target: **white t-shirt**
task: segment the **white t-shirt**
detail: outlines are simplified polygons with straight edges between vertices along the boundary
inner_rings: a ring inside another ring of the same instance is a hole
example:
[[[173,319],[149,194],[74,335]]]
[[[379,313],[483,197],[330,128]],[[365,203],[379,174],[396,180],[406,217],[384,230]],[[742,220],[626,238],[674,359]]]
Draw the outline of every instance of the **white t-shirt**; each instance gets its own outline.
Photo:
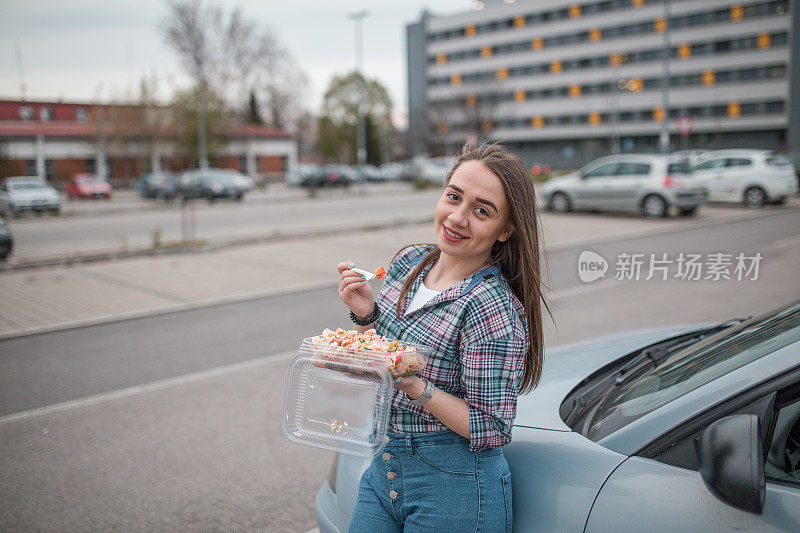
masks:
[[[412,312],[420,308],[430,301],[442,292],[429,289],[425,286],[424,282],[421,282],[408,307],[406,311],[406,316]]]

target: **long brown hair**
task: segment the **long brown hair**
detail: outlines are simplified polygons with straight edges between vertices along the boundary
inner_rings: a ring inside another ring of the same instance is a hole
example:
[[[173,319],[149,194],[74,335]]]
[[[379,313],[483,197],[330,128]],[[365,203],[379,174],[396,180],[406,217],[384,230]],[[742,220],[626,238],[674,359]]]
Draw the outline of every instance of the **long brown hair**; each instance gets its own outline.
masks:
[[[449,183],[455,170],[464,162],[474,160],[480,161],[499,178],[503,186],[509,208],[509,222],[514,230],[505,242],[496,241],[491,252],[491,261],[498,266],[513,292],[523,306],[528,325],[529,345],[525,358],[520,393],[528,392],[537,385],[541,375],[543,363],[543,326],[542,305],[552,314],[542,291],[543,284],[540,277],[540,256],[541,236],[532,177],[520,159],[498,144],[488,144],[474,148],[464,147],[446,178],[445,186]],[[438,260],[441,253],[437,245],[421,260],[403,284],[396,307],[397,317],[401,312],[401,306],[415,280],[428,265]]]

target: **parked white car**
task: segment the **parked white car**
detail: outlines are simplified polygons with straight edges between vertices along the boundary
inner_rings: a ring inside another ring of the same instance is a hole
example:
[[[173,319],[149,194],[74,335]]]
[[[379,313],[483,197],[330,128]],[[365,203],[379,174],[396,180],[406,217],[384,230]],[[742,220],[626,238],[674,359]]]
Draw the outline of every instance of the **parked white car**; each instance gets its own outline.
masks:
[[[439,184],[443,184],[448,173],[455,163],[455,159],[452,157],[437,157],[424,160],[420,165],[420,178],[425,181],[429,181]]]
[[[47,212],[58,215],[60,208],[60,200],[58,192],[43,178],[36,176],[20,176],[6,178],[0,185],[0,211],[8,213],[15,218],[24,211]]]
[[[723,202],[744,203],[747,207],[758,208],[768,203],[779,204],[784,203],[788,197],[799,192],[794,168],[790,159],[776,152],[763,150],[728,149],[706,152],[700,155],[694,169],[695,179],[707,186],[710,201]]]
[[[656,218],[667,216],[673,205],[681,216],[692,216],[707,199],[707,190],[693,179],[691,166],[687,158],[655,154],[621,154],[602,157],[588,164],[576,172],[549,180],[542,186],[542,192],[548,208],[554,211],[563,212],[580,209],[601,210],[640,211],[645,217]]]

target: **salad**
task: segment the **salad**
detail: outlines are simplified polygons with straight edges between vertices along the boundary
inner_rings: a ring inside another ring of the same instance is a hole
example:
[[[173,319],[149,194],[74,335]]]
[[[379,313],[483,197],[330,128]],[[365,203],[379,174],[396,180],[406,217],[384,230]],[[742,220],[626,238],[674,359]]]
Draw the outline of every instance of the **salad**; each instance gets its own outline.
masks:
[[[380,370],[386,369],[395,377],[412,375],[422,370],[425,366],[426,354],[428,350],[424,347],[393,340],[378,334],[374,328],[361,333],[357,331],[339,328],[332,330],[326,328],[321,334],[304,340],[301,349],[309,352],[315,365],[350,372],[343,366],[350,364],[366,366]]]

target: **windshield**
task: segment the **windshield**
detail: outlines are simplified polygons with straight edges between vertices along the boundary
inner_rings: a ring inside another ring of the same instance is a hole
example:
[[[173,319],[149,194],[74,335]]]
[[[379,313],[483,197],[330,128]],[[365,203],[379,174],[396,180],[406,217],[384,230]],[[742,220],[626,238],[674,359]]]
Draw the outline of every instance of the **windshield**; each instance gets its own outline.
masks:
[[[76,178],[76,181],[80,183],[92,183],[104,181],[97,176],[83,176],[85,177],[80,177]]]
[[[599,440],[652,411],[734,370],[800,339],[800,301],[773,313],[751,320],[730,328],[704,341],[671,355],[654,368],[613,388],[599,404],[588,425],[587,437],[595,441]]]
[[[27,190],[44,189],[48,187],[45,183],[38,181],[31,181],[29,182],[22,182],[12,183],[11,186],[13,190]]]
[[[668,168],[668,174],[672,175],[675,174],[692,174],[692,167],[690,161],[687,159],[683,160],[674,161],[670,162]]]

